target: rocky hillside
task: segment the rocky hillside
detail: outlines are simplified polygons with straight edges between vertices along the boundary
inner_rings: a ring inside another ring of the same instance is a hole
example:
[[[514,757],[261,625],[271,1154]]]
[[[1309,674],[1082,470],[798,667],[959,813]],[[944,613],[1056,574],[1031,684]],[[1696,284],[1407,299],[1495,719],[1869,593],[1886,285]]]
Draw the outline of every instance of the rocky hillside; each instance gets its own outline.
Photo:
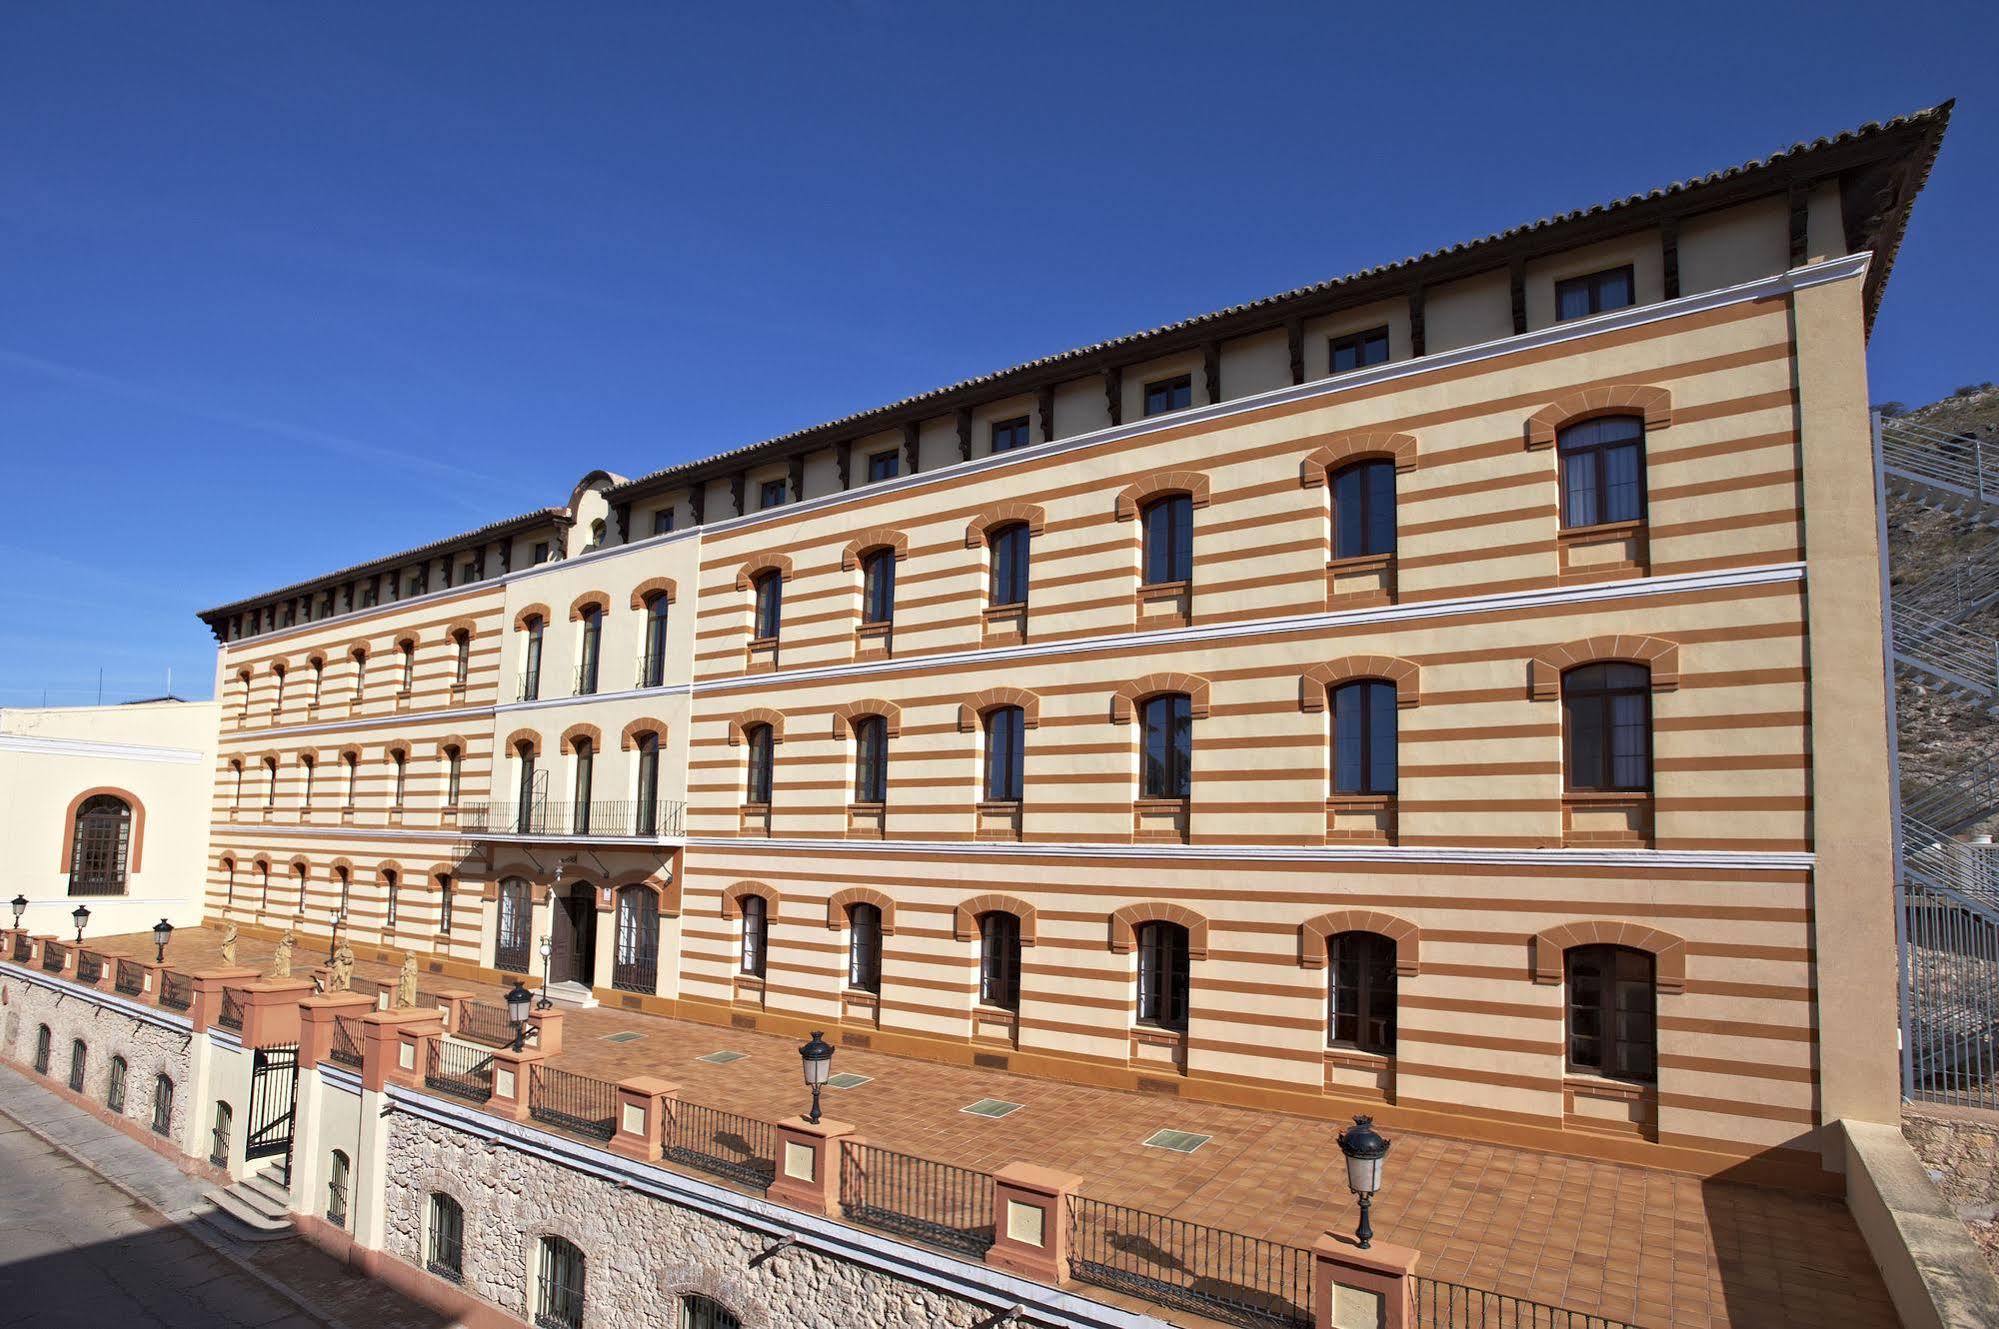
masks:
[[[1921,676],[1906,670],[1898,672],[1898,716],[1903,780],[1908,787],[1935,783],[1974,759],[1999,755],[1999,722],[1980,706],[1929,687]],[[1975,559],[1999,557],[1999,530],[1974,526],[1963,518],[1927,510],[1914,504],[1892,499],[1887,513],[1891,580],[1898,593],[1907,593],[1956,565]],[[1893,402],[1880,404],[1884,416],[1932,429],[1992,440],[1995,459],[1999,459],[1999,387],[1988,383],[1965,388],[1943,400],[1911,410]],[[1999,637],[1999,604],[1968,619],[1966,625]]]

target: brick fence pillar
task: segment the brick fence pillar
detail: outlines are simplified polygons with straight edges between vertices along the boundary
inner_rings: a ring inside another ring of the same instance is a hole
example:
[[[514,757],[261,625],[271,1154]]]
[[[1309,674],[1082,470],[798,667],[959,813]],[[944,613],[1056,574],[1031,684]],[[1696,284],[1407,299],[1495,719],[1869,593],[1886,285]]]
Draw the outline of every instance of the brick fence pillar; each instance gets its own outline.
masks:
[[[680,1087],[657,1077],[641,1076],[619,1082],[617,1086],[617,1113],[614,1132],[609,1148],[615,1153],[646,1162],[655,1162],[660,1158],[663,1132]]]
[[[490,1050],[493,1075],[493,1093],[487,1108],[495,1114],[525,1121],[531,1116],[534,1069],[549,1055],[542,1049],[530,1045],[517,1053],[510,1045]]]
[[[864,1143],[852,1134],[854,1126],[826,1118],[815,1124],[798,1115],[774,1123],[777,1155],[775,1177],[767,1193],[771,1201],[804,1211],[831,1215],[839,1212],[840,1158],[846,1143]]]
[[[1315,1329],[1415,1329],[1414,1278],[1420,1251],[1388,1243],[1375,1243],[1363,1251],[1350,1236],[1328,1232],[1313,1246]]]
[[[473,1000],[475,994],[467,990],[445,989],[433,993],[446,1033],[461,1034],[464,1028],[465,1006]]]
[[[1018,1162],[994,1172],[994,1242],[986,1256],[987,1264],[1037,1281],[1057,1285],[1068,1282],[1068,1200],[1083,1180],[1076,1175]]]
[[[546,1055],[552,1057],[562,1052],[564,1013],[558,1007],[545,1010],[533,1010],[529,1018],[538,1031],[533,1035],[533,1045]]]
[[[192,1000],[188,1013],[193,1030],[199,1032],[217,1025],[221,1012],[224,987],[237,986],[258,976],[258,971],[252,968],[236,967],[197,971],[189,975],[192,992]]]
[[[300,1025],[299,1040],[300,1048],[299,1061],[301,1066],[315,1066],[330,1059],[339,1019],[359,1017],[374,1010],[373,1000],[365,994],[343,992],[303,998],[298,1004]],[[356,1051],[361,1052],[364,1048],[357,1046]]]
[[[312,982],[303,978],[262,978],[242,985],[239,989],[244,1016],[242,1042],[245,1047],[257,1049],[301,1042],[301,1000],[311,995]]]
[[[398,1010],[368,1012],[362,1016],[364,1043],[362,1048],[364,1088],[378,1093],[389,1083],[412,1087],[422,1084],[427,1064],[427,1037],[434,1037],[442,1030],[438,1018],[433,1011]]]

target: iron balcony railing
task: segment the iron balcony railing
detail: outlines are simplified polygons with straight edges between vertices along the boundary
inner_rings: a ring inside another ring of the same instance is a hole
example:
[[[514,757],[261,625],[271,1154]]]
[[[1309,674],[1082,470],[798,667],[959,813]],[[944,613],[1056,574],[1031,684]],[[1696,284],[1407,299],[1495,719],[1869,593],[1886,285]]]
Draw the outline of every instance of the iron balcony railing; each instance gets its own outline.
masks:
[[[980,1258],[993,1245],[993,1183],[990,1174],[867,1145],[846,1145],[841,1155],[840,1200],[843,1212],[849,1220]]]
[[[491,1053],[485,1049],[452,1042],[441,1038],[431,1040],[425,1078],[427,1087],[477,1103],[484,1103],[492,1097],[494,1076]]]
[[[1990,445],[1975,437],[1951,433],[1906,420],[1883,420],[1880,425],[1882,470],[1895,491],[1934,507],[1944,507],[1971,515],[1999,498],[1999,445]]]
[[[127,883],[122,873],[110,871],[87,871],[79,869],[72,872],[68,879],[67,893],[72,896],[107,896],[125,894]]]
[[[681,832],[685,803],[678,800],[594,800],[586,804],[548,801],[524,805],[514,800],[462,804],[459,814],[458,828],[471,834],[535,836],[561,838],[584,836],[650,839],[678,836]]]
[[[129,996],[141,996],[144,991],[144,966],[131,960],[121,958],[117,961],[114,989],[119,994]]]
[[[541,675],[539,670],[527,670],[518,675],[515,693],[515,701],[534,701],[540,698]]]
[[[743,1186],[760,1190],[768,1189],[775,1176],[776,1156],[773,1127],[767,1122],[696,1104],[677,1102],[663,1128],[661,1153],[663,1160],[713,1173]]]
[[[220,1010],[216,1022],[223,1027],[239,1031],[243,1028],[244,1014],[238,991],[232,988],[223,988]]]
[[[573,695],[578,696],[594,695],[599,691],[600,673],[598,666],[593,663],[579,666],[576,671]]]
[[[645,653],[638,658],[635,674],[635,686],[641,689],[661,687],[666,683],[666,661],[664,656]]]
[[[618,1094],[614,1083],[534,1063],[531,1068],[529,1108],[533,1119],[579,1134],[606,1141],[611,1139],[616,1129]]]
[[[1070,1198],[1070,1271],[1078,1280],[1249,1329],[1305,1329],[1313,1324],[1314,1257],[1310,1250],[1077,1196]]]
[[[651,995],[656,992],[658,965],[656,953],[642,953],[627,956],[621,955],[613,959],[612,985],[615,989]]]
[[[1566,1309],[1486,1290],[1473,1288],[1420,1276],[1413,1277],[1414,1329],[1635,1329],[1628,1322],[1604,1316]]]
[[[186,1011],[192,1005],[192,982],[188,975],[173,971],[164,971],[161,978],[160,1005],[168,1009]]]

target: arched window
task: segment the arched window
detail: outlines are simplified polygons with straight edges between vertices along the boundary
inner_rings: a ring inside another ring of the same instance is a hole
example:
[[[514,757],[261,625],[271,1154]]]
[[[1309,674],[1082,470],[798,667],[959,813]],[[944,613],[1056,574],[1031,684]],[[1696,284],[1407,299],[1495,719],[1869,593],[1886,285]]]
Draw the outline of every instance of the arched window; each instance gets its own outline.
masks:
[[[1646,505],[1643,420],[1634,416],[1609,416],[1577,423],[1559,431],[1558,440],[1562,503],[1562,526],[1572,528],[1643,519]]]
[[[230,807],[232,814],[240,809],[242,798],[243,772],[244,768],[240,759],[233,758],[229,761],[232,774],[232,794]]]
[[[337,866],[334,871],[338,892],[337,918],[345,918],[348,912],[350,901],[351,877],[349,869],[344,866]]]
[[[239,724],[247,724],[250,708],[252,687],[250,670],[246,668],[238,671],[238,678],[240,685],[240,698]]]
[[[1395,684],[1380,680],[1356,680],[1331,689],[1333,768],[1333,791],[1338,794],[1395,794],[1398,770],[1398,698]]]
[[[436,878],[439,890],[439,933],[448,939],[452,927],[453,905],[453,885],[451,873],[437,873]]]
[[[594,744],[588,736],[580,736],[573,742],[574,768],[572,811],[572,823],[575,834],[588,834],[590,830],[594,768]]]
[[[1138,925],[1135,938],[1138,960],[1138,1019],[1140,1023],[1177,1031],[1187,1029],[1189,997],[1189,937],[1186,927],[1168,921],[1151,921]]]
[[[322,700],[325,669],[325,659],[316,655],[310,662],[313,675],[310,706],[316,710]]]
[[[1191,580],[1192,558],[1192,497],[1184,492],[1155,499],[1141,511],[1143,542],[1143,581],[1149,585],[1180,582]]]
[[[471,635],[469,631],[461,628],[454,631],[453,638],[456,650],[454,673],[454,684],[461,689],[468,683],[471,654]]]
[[[988,711],[984,718],[985,742],[985,799],[992,802],[1019,802],[1023,798],[1024,780],[1024,710],[1017,706],[998,706]]]
[[[999,527],[987,534],[990,564],[989,603],[994,606],[1024,605],[1028,600],[1030,526],[1023,521]]]
[[[157,1135],[170,1136],[172,1131],[172,1119],[175,1090],[173,1082],[165,1073],[156,1075],[153,1093],[153,1110],[151,1128]]]
[[[1563,711],[1567,785],[1571,791],[1644,791],[1651,783],[1651,681],[1649,669],[1642,665],[1606,663],[1581,666],[1570,670],[1562,676]]]
[[[87,1046],[83,1040],[75,1039],[72,1044],[69,1078],[68,1082],[71,1090],[80,1093],[84,1091],[87,1065]]]
[[[72,830],[71,867],[68,890],[71,895],[121,895],[126,889],[133,819],[132,807],[119,797],[101,793],[85,799],[78,805]]]
[[[405,639],[397,644],[401,660],[401,676],[399,690],[404,697],[410,695],[413,690],[415,655],[415,642]]]
[[[267,861],[257,863],[259,874],[260,893],[259,906],[260,910],[268,911],[270,907],[270,866]]]
[[[302,917],[304,913],[308,881],[308,867],[304,864],[295,864],[292,868],[297,914]]]
[[[584,1309],[585,1259],[583,1252],[571,1242],[559,1236],[547,1235],[540,1239],[536,1305],[537,1311],[536,1325],[544,1329],[582,1329]]]
[[[328,1170],[326,1220],[337,1227],[344,1229],[347,1221],[350,1166],[349,1158],[342,1150],[332,1150]]]
[[[848,905],[849,955],[848,987],[876,994],[880,991],[881,953],[881,912],[877,906],[865,903]]]
[[[1393,1053],[1395,1048],[1396,992],[1395,945],[1389,938],[1372,932],[1344,932],[1328,938],[1329,982],[1328,1042],[1386,1056]]]
[[[532,922],[532,908],[529,884],[518,876],[501,879],[498,888],[498,908],[494,968],[511,973],[526,973],[530,967],[530,946]]]
[[[868,553],[862,560],[863,585],[862,604],[862,623],[885,624],[892,622],[894,607],[896,552],[893,548],[883,547]]]
[[[310,811],[312,802],[313,784],[316,767],[316,758],[310,753],[302,753],[299,758],[302,785],[301,792],[301,809]]]
[[[593,604],[582,611],[582,632],[575,696],[593,695],[598,691],[599,669],[603,616],[602,607]]]
[[[640,687],[660,687],[664,681],[668,623],[669,599],[664,590],[653,594],[645,600],[644,646],[640,674]]]
[[[356,807],[358,776],[358,756],[352,752],[345,752],[341,757],[344,769],[344,790],[343,807],[350,810]]]
[[[676,1329],[741,1329],[741,1322],[737,1316],[721,1304],[708,1297],[693,1293],[681,1295]]]
[[[650,994],[656,990],[659,922],[657,896],[645,887],[633,884],[619,890],[617,901],[613,986],[620,989]]]
[[[433,1192],[429,1197],[426,1244],[426,1265],[431,1272],[457,1283],[463,1280],[464,1215],[462,1207],[453,1197],[441,1192]]]
[[[1016,915],[1003,911],[990,911],[979,915],[980,943],[980,1002],[985,1005],[1011,1011],[1019,1010],[1021,949],[1019,920]]]
[[[519,690],[519,700],[536,700],[539,696],[540,679],[545,622],[538,614],[526,619],[523,667]]]
[[[262,760],[266,777],[266,801],[265,805],[267,809],[275,807],[277,791],[278,773],[278,765],[276,757],[267,757]]]
[[[769,724],[753,724],[746,729],[745,734],[748,757],[748,773],[745,800],[752,805],[767,805],[772,801],[773,783],[773,731]]]
[[[1189,797],[1191,786],[1191,703],[1187,693],[1169,693],[1155,696],[1145,702],[1142,709],[1141,786],[1142,797],[1160,799],[1183,799]]]
[[[1567,990],[1568,1067],[1573,1071],[1639,1082],[1656,1080],[1656,1001],[1654,957],[1645,952],[1619,946],[1593,945],[1568,949],[1564,955]]]
[[[393,769],[392,798],[392,808],[399,811],[405,806],[407,755],[402,749],[396,749],[389,753]]]
[[[538,825],[541,800],[537,786],[537,756],[532,745],[522,742],[516,749],[519,765],[519,779],[516,822],[513,828],[516,833],[527,833],[541,829]]]
[[[637,737],[636,783],[637,811],[635,830],[641,835],[655,835],[660,829],[659,782],[659,736],[647,731]]]
[[[757,575],[753,581],[755,601],[754,608],[753,637],[761,641],[773,641],[779,637],[781,624],[782,576],[778,569],[769,569]]]
[[[365,683],[367,659],[367,651],[363,648],[356,648],[349,653],[353,664],[353,684],[352,703],[358,705],[362,697]]]
[[[887,732],[884,717],[875,715],[856,718],[853,729],[856,745],[856,769],[853,801],[858,804],[883,804],[886,800],[887,776]]]
[[[52,1053],[52,1031],[48,1025],[43,1024],[38,1027],[33,1065],[36,1072],[45,1075],[49,1072]]]
[[[273,713],[274,717],[282,712],[284,697],[284,689],[286,677],[286,668],[281,662],[271,666],[274,680]]]
[[[233,907],[233,901],[236,878],[236,864],[233,859],[225,858],[222,863],[226,873],[225,886],[225,909]]]
[[[1396,472],[1393,460],[1376,458],[1353,463],[1331,474],[1329,487],[1332,495],[1334,557],[1339,558],[1392,554],[1396,551]]]
[[[740,972],[758,977],[765,977],[768,937],[768,909],[766,901],[761,895],[743,895],[740,900],[742,932],[740,959]]]
[[[127,1085],[128,1065],[125,1059],[121,1056],[114,1055],[110,1063],[106,1087],[106,1106],[111,1112],[122,1115],[125,1110]]]
[[[444,750],[446,769],[445,807],[456,808],[460,803],[462,772],[462,751],[457,745],[449,745]]]
[[[392,929],[396,926],[399,900],[399,874],[394,868],[383,868],[380,874],[385,894],[385,926]]]
[[[216,1166],[226,1168],[229,1162],[233,1115],[233,1110],[228,1102],[218,1100],[215,1106],[212,1124],[210,1162]]]

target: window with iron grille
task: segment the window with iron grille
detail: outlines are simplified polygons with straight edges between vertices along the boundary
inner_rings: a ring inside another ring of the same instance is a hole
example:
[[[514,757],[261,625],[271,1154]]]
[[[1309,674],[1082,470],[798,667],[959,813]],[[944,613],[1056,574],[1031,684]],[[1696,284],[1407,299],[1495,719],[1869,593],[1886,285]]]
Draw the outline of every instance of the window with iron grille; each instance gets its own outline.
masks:
[[[82,1040],[73,1040],[71,1061],[68,1084],[71,1090],[80,1093],[84,1091],[87,1061],[87,1046]]]
[[[71,868],[68,890],[71,895],[122,894],[126,888],[133,810],[124,800],[112,795],[96,795],[84,800],[78,807],[73,828]]]
[[[1144,583],[1150,585],[1191,580],[1192,540],[1192,498],[1183,493],[1164,496],[1149,503],[1141,513],[1142,536],[1144,545]]]
[[[741,1329],[741,1322],[735,1314],[713,1299],[696,1294],[684,1294],[681,1299],[676,1329]]]
[[[227,1166],[230,1154],[230,1141],[233,1110],[227,1101],[218,1101],[215,1108],[212,1128],[210,1161],[218,1166]]]
[[[498,920],[494,968],[509,972],[525,973],[530,967],[531,898],[529,884],[522,878],[511,877],[501,880],[498,889]]]
[[[659,829],[658,785],[659,777],[659,755],[660,739],[657,733],[647,732],[637,735],[637,755],[636,788],[638,803],[635,830],[642,835],[656,834]]]
[[[585,1258],[582,1251],[566,1239],[553,1235],[541,1238],[536,1323],[539,1329],[582,1329],[584,1306]]]
[[[652,993],[657,985],[659,906],[657,896],[644,886],[633,884],[620,888],[617,901],[613,986],[624,990]]]
[[[158,1074],[155,1081],[153,1100],[152,1131],[162,1136],[170,1136],[175,1091],[173,1081],[164,1074]]]
[[[1650,788],[1651,713],[1649,668],[1620,662],[1580,666],[1563,674],[1562,683],[1567,785],[1571,791],[1643,791]]]
[[[1638,1082],[1656,1081],[1656,1000],[1654,956],[1626,947],[1600,945],[1572,948],[1566,952],[1568,1062],[1569,1070]]]
[[[431,1272],[455,1281],[463,1281],[463,1261],[464,1216],[462,1207],[453,1197],[441,1192],[433,1192],[429,1198],[426,1264]]]
[[[122,1115],[125,1109],[128,1066],[123,1056],[113,1056],[109,1068],[106,1090],[106,1106],[112,1112]]]
[[[848,987],[867,992],[879,993],[881,964],[881,913],[878,907],[867,903],[848,905],[849,959]]]
[[[588,834],[590,830],[594,768],[594,745],[588,737],[579,737],[573,744],[574,771],[572,824],[576,834]]]
[[[1390,938],[1369,932],[1346,932],[1328,939],[1330,998],[1328,1034],[1330,1043],[1372,1053],[1393,1054],[1395,1045],[1396,991],[1395,948]]]
[[[1138,1019],[1140,1023],[1177,1031],[1187,1029],[1189,997],[1189,937],[1185,927],[1166,921],[1151,921],[1140,925],[1135,931],[1138,956]]]
[[[337,1227],[345,1229],[348,1210],[350,1165],[348,1156],[340,1150],[333,1150],[329,1162],[326,1219]]]
[[[46,1075],[50,1069],[52,1050],[52,1030],[45,1024],[38,1027],[33,1067],[37,1073]]]
[[[1018,916],[1004,911],[990,911],[979,916],[981,945],[980,966],[980,1000],[983,1005],[1014,1011],[1019,1009],[1021,945]]]

